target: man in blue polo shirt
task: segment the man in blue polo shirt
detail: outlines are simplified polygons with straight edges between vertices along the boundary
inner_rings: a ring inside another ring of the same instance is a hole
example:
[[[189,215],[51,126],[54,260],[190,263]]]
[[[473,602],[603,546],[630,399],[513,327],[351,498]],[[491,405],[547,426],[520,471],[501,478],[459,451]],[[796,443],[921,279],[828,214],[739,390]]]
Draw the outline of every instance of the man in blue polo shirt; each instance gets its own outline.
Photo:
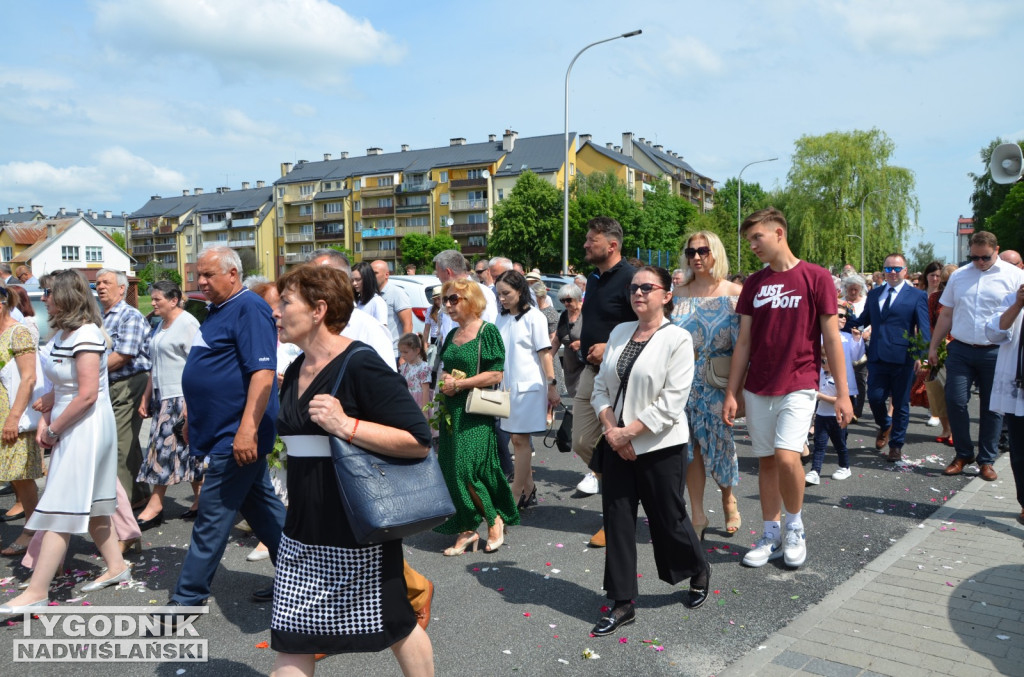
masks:
[[[266,457],[273,447],[278,403],[276,380],[276,330],[270,307],[258,296],[241,285],[241,263],[236,252],[228,247],[210,247],[199,257],[197,268],[199,287],[210,301],[208,317],[197,332],[182,375],[183,394],[185,399],[188,439],[192,455],[208,456],[208,466],[190,544],[170,605],[193,606],[205,604],[216,569],[222,557],[236,514],[240,511],[275,562],[286,510],[271,486]],[[254,596],[264,602],[273,591],[257,591]]]

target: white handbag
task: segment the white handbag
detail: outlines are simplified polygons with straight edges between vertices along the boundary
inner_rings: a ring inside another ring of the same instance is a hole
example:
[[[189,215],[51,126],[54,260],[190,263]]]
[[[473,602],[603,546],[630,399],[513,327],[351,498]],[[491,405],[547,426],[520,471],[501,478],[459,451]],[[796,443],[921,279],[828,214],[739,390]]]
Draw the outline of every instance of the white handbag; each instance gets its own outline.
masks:
[[[41,412],[34,410],[31,405],[49,390],[49,385],[43,373],[38,353],[35,353],[36,382],[28,401],[28,406],[19,421],[19,433],[37,429],[41,418]],[[13,404],[21,383],[20,372],[13,356],[0,370],[0,381],[8,394],[9,402]]]
[[[503,390],[484,389],[477,387],[470,390],[467,396],[465,411],[471,414],[492,416],[500,418],[507,418],[510,414],[510,392]],[[480,366],[482,337],[478,342],[478,357],[476,374],[480,373]],[[483,323],[479,331],[482,332],[487,323]]]

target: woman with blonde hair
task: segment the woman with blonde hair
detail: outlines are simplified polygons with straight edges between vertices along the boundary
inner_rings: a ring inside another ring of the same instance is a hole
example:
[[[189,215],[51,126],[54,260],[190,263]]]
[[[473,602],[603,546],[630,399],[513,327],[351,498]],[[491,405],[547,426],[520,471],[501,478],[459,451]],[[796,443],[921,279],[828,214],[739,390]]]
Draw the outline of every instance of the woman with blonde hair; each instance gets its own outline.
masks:
[[[708,231],[699,231],[688,236],[681,263],[685,266],[685,281],[674,293],[677,299],[671,318],[675,324],[691,332],[695,349],[694,377],[686,407],[686,413],[692,433],[686,477],[694,528],[702,539],[709,522],[704,510],[705,475],[709,472],[721,489],[726,535],[733,536],[742,524],[733,488],[739,481],[737,454],[732,429],[724,424],[721,414],[726,392],[712,376],[712,359],[731,357],[739,330],[739,318],[735,308],[742,287],[728,280],[728,258],[718,235]]]
[[[43,412],[36,436],[38,445],[53,448],[45,491],[26,527],[43,532],[41,549],[28,589],[0,608],[0,613],[19,613],[28,608],[48,605],[50,585],[66,552],[71,534],[89,532],[108,568],[95,580],[81,588],[84,593],[131,580],[131,571],[124,559],[111,523],[117,492],[117,457],[116,424],[109,396],[106,359],[110,341],[102,329],[102,319],[85,278],[75,270],[65,270],[54,274],[44,298],[55,333],[48,343],[43,369],[54,389],[43,397]]]
[[[442,290],[442,304],[451,319],[459,326],[444,339],[441,357],[443,365],[437,388],[445,395],[444,405],[447,415],[440,425],[438,459],[456,510],[455,515],[434,530],[441,534],[458,534],[455,544],[444,551],[445,556],[459,556],[468,548],[475,550],[479,541],[477,530],[482,520],[488,525],[487,552],[495,552],[504,542],[504,526],[520,523],[515,499],[499,463],[494,418],[486,415],[471,414],[465,410],[467,395],[473,388],[487,388],[501,382],[505,363],[505,347],[499,329],[480,318],[487,305],[480,285],[470,279],[455,279],[446,282]]]

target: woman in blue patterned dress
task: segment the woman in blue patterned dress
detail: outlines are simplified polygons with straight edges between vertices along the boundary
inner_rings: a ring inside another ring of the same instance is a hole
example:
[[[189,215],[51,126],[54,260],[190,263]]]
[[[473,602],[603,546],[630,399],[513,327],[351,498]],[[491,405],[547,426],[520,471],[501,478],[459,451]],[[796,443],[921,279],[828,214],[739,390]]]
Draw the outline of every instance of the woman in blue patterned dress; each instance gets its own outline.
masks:
[[[730,536],[736,534],[742,521],[732,489],[739,481],[737,456],[732,429],[725,425],[721,417],[725,391],[708,384],[707,375],[711,357],[731,357],[739,328],[739,317],[735,311],[741,286],[724,279],[728,273],[728,259],[720,239],[712,232],[700,231],[688,237],[684,251],[685,281],[673,294],[678,297],[672,316],[674,323],[688,330],[693,337],[696,355],[693,382],[686,407],[687,418],[691,427],[690,461],[687,471],[687,486],[693,525],[702,538],[709,522],[704,510],[705,476],[709,472],[721,490],[726,532]]]

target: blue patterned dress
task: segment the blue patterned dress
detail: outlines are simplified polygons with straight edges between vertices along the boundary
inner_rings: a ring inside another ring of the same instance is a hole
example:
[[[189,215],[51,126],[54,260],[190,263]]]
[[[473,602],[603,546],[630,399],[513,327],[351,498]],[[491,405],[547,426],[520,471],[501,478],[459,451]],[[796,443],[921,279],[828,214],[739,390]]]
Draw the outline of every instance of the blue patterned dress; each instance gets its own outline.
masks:
[[[740,319],[736,312],[738,296],[681,298],[675,306],[671,318],[674,323],[690,332],[696,351],[693,382],[686,408],[686,413],[693,438],[700,446],[707,470],[719,486],[736,486],[739,480],[737,456],[732,429],[723,423],[722,414],[725,391],[708,385],[706,378],[709,357],[731,356],[738,336]],[[691,446],[688,450],[689,461],[693,459]]]

